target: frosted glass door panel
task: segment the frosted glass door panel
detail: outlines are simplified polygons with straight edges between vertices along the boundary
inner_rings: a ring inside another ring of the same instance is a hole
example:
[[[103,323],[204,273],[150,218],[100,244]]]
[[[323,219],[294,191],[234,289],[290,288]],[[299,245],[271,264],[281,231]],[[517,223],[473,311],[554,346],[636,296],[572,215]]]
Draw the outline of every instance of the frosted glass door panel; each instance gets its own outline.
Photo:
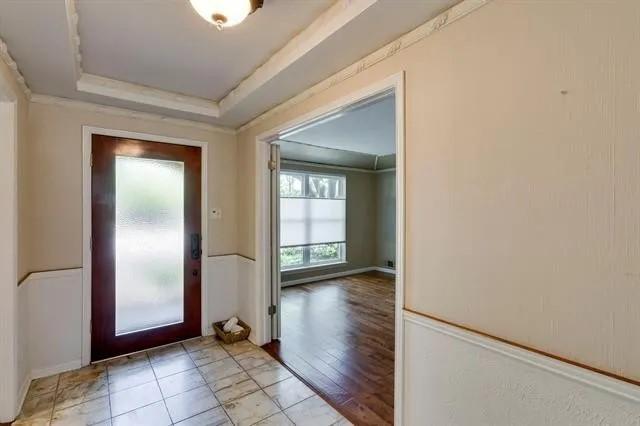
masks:
[[[115,251],[116,335],[124,334],[184,322],[184,162],[116,156],[115,179]]]

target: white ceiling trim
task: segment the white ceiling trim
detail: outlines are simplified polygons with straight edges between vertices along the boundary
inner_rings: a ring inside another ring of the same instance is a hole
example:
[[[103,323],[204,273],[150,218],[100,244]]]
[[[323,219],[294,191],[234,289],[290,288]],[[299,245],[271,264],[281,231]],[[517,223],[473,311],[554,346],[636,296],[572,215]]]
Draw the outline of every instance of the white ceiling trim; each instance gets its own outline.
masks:
[[[319,43],[341,28],[378,0],[339,0],[307,28],[288,43],[221,100],[220,103],[202,98],[187,96],[172,92],[84,73],[82,69],[82,61],[78,28],[78,15],[75,5],[75,0],[65,0],[70,47],[73,54],[74,68],[77,75],[77,90],[137,103],[216,118],[228,111],[275,76],[280,70],[285,69]],[[424,24],[308,89],[289,99],[238,128],[241,131],[253,126],[341,82],[350,78],[423,39],[443,27],[465,16],[492,0],[464,0]],[[31,91],[16,64],[9,54],[6,44],[0,38],[0,57],[9,67],[27,97],[31,96]],[[168,117],[157,114],[139,113],[159,117],[164,121],[169,121]],[[185,123],[195,123],[189,120],[172,119]],[[85,102],[81,104],[92,105]],[[211,126],[218,129],[222,127]]]
[[[297,61],[332,35],[338,31],[379,0],[338,0],[307,27],[293,38],[230,92],[219,102],[221,114],[231,110],[242,101],[285,69]]]
[[[363,58],[326,79],[278,105],[247,123],[238,128],[239,133],[264,121],[295,105],[300,103],[354,76],[416,43],[444,27],[460,19],[493,0],[464,0],[418,27]]]
[[[27,99],[29,99],[31,95],[31,91],[28,86],[24,78],[19,69],[17,64],[11,56],[8,50],[6,43],[0,38],[0,59],[6,64],[16,81],[18,85],[23,92]]]
[[[75,0],[65,0],[66,13],[70,47],[73,54],[74,68],[76,75],[76,89],[82,92],[100,95],[117,99],[215,118],[218,118],[232,109],[283,70],[290,66],[378,1],[379,0],[338,0],[310,25],[279,50],[218,102],[212,100],[189,96],[136,84],[85,73],[82,68],[81,42],[78,27],[79,16],[76,7]]]
[[[164,116],[159,114],[150,113],[135,111],[123,108],[108,106],[87,102],[39,94],[33,94],[31,97],[31,102],[41,104],[45,104],[80,109],[88,111],[132,118],[143,120],[159,122],[217,132],[228,134],[236,134],[235,130],[230,128],[199,122]]]
[[[65,9],[67,21],[69,43],[71,47],[72,54],[72,58],[74,65],[74,77],[77,82],[80,79],[82,74],[82,59],[80,49],[80,41],[78,29],[78,22],[79,18],[75,4],[75,0],[65,0]]]
[[[65,0],[65,5],[70,47],[73,54],[74,69],[76,82],[76,89],[82,92],[158,107],[215,118],[219,117],[219,108],[217,102],[197,97],[183,95],[172,92],[86,73],[82,70],[81,42],[78,27],[79,17],[76,7],[76,0]]]
[[[281,163],[285,165],[287,164],[307,166],[319,168],[333,169],[359,172],[373,174],[378,174],[388,172],[396,172],[396,167],[385,169],[376,170],[354,167],[342,166],[302,161],[282,159]]]
[[[77,82],[77,89],[83,92],[159,107],[211,117],[219,117],[219,112],[218,103],[200,98],[182,95],[175,93],[104,77],[86,73],[82,73],[80,78]]]

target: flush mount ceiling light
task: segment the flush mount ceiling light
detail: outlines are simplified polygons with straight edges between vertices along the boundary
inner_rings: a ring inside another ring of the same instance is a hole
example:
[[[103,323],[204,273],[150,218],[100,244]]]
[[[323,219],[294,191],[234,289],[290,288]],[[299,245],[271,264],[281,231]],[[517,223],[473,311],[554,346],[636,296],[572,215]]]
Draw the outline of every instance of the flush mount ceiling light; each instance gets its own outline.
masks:
[[[230,27],[240,23],[250,14],[254,12],[263,5],[263,0],[190,0],[192,6],[195,10],[202,18],[216,26],[220,30],[226,27]]]

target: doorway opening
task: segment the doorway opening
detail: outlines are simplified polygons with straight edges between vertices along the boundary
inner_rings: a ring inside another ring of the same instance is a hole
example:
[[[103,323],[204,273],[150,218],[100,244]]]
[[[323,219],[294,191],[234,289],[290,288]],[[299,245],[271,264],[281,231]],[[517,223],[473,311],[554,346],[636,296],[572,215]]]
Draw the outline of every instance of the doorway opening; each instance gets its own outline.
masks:
[[[314,390],[343,415],[356,424],[392,424],[398,420],[394,408],[401,396],[397,393],[401,361],[398,356],[402,332],[399,317],[402,306],[403,153],[403,100],[400,76],[322,113],[308,116],[280,130],[268,139],[269,165],[269,219],[268,246],[267,313],[268,342],[264,347],[303,382]]]

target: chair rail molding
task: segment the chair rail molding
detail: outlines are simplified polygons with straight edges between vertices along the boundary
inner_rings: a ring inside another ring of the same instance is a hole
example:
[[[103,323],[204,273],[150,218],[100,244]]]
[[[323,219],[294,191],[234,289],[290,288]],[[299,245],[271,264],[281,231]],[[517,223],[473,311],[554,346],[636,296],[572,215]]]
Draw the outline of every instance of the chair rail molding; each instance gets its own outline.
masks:
[[[179,126],[188,127],[234,135],[236,132],[233,128],[219,126],[207,123],[177,118],[146,112],[141,112],[124,108],[103,105],[65,98],[39,94],[33,94],[31,97],[31,102],[40,104],[55,105],[70,108],[75,108],[95,112],[157,122],[161,122]]]
[[[405,325],[405,419],[407,423],[415,422],[416,418],[427,418],[432,424],[442,424],[444,419],[453,424],[535,424],[545,425],[564,424],[597,425],[609,424],[635,426],[640,422],[640,386],[610,377],[600,373],[532,351],[423,315],[405,310],[403,314]],[[426,393],[434,396],[427,401],[418,397]]]

